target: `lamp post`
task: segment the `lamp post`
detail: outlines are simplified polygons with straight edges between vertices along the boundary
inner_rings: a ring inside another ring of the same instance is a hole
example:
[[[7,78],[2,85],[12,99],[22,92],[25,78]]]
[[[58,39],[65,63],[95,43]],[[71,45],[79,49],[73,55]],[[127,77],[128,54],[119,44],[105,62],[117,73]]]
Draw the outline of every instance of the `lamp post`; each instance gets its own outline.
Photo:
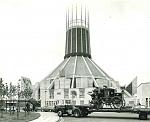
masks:
[[[45,106],[47,106],[46,103],[46,95],[47,91],[45,89]]]

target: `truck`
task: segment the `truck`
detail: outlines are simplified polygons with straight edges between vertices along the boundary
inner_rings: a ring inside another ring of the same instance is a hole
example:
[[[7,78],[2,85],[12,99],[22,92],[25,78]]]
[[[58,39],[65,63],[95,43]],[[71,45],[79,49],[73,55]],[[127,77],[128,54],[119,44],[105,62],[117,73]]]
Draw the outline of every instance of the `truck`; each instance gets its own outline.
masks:
[[[138,107],[140,108],[134,107],[125,106],[125,101],[123,96],[124,92],[122,91],[121,93],[117,93],[115,89],[111,88],[95,88],[92,93],[93,94],[90,94],[92,99],[90,103],[91,104],[85,105],[56,105],[54,108],[54,112],[55,112],[59,115],[57,116],[62,116],[66,114],[67,116],[82,117],[88,116],[88,114],[91,114],[93,112],[109,112],[126,113],[130,113],[139,114],[139,118],[140,120],[144,120],[148,119],[148,115],[150,114],[150,109],[148,108],[144,108]]]

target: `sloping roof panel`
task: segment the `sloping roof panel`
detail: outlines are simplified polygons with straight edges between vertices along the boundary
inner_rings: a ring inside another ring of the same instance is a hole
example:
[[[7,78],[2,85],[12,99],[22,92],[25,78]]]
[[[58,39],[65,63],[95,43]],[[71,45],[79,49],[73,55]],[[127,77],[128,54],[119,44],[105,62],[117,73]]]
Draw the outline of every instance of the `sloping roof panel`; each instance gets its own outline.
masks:
[[[99,70],[97,67],[96,68],[92,62],[90,62],[90,58],[89,60],[86,56],[85,59],[91,71],[93,76],[96,77],[105,77]]]
[[[81,56],[78,56],[76,66],[76,70],[75,75],[80,76],[91,76],[89,71],[88,70],[88,69]]]
[[[71,57],[69,61],[65,66],[63,69],[64,72],[66,77],[72,77],[73,75],[74,68],[75,64],[75,58],[77,57]]]

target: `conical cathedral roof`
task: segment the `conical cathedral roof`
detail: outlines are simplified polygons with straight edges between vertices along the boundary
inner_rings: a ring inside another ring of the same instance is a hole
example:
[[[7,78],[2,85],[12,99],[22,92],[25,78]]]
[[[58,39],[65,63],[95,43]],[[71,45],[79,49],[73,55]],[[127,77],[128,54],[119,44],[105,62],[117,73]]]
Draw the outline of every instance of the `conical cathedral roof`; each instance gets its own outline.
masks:
[[[46,78],[53,79],[57,76],[60,77],[58,76],[62,77],[71,78],[74,76],[75,77],[86,77],[99,78],[107,80],[114,80],[106,73],[91,59],[87,57],[79,56],[75,56],[73,57],[65,58],[63,62],[55,69],[54,70],[54,71],[49,74]]]

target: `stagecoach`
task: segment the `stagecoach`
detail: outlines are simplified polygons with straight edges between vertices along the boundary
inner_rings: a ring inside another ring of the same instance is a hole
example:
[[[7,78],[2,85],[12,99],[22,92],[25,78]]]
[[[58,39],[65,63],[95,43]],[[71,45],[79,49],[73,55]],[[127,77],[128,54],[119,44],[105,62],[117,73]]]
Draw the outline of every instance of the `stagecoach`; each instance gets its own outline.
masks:
[[[104,87],[106,88],[97,88],[99,87],[95,88],[91,94],[90,95],[92,99],[90,103],[92,104],[90,105],[94,105],[92,106],[96,109],[104,108],[104,106],[114,108],[120,108],[125,106],[125,101],[123,97],[123,91],[119,93],[116,89],[110,88]]]

